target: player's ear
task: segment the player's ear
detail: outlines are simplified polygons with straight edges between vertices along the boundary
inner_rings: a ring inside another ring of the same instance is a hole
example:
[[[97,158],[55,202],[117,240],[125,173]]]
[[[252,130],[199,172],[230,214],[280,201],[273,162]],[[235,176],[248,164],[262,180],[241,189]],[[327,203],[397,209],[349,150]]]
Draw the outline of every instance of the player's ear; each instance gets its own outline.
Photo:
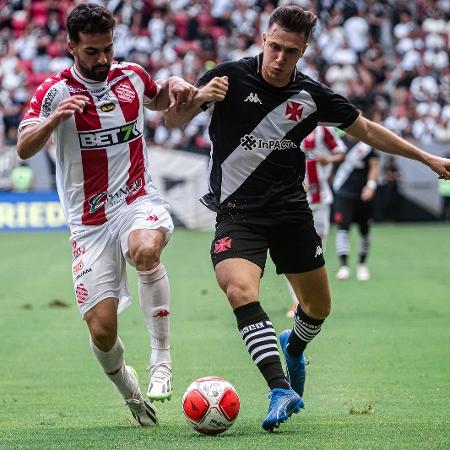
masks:
[[[68,41],[68,50],[71,55],[74,55],[74,46],[72,42],[70,41]]]
[[[267,38],[267,34],[268,33],[264,32],[262,34],[262,45],[263,47],[265,43]]]

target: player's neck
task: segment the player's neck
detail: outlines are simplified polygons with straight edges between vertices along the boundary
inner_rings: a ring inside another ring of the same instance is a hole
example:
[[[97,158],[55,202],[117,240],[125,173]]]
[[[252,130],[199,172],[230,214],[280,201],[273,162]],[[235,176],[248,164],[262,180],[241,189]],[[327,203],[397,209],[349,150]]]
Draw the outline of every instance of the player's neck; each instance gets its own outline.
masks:
[[[94,87],[100,87],[106,85],[107,81],[107,79],[106,79],[102,81],[94,80],[87,78],[76,64],[74,64],[71,69],[72,73],[76,79],[84,84],[90,85]]]

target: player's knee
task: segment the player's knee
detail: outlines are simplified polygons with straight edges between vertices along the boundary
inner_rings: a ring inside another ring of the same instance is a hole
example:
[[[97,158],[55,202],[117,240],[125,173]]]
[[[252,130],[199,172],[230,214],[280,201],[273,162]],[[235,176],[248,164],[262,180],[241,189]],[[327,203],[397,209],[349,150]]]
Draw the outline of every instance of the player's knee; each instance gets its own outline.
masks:
[[[249,301],[253,301],[257,300],[258,294],[245,283],[232,283],[227,286],[226,290],[226,294],[229,301],[233,305],[239,305],[244,303],[248,303]]]
[[[117,339],[117,331],[114,325],[110,324],[103,323],[98,321],[90,324],[90,333],[93,341],[96,346],[102,351],[106,352],[110,350],[114,345]]]
[[[155,267],[160,263],[160,252],[159,245],[155,242],[147,242],[136,247],[136,248],[131,256],[137,270],[150,270]]]

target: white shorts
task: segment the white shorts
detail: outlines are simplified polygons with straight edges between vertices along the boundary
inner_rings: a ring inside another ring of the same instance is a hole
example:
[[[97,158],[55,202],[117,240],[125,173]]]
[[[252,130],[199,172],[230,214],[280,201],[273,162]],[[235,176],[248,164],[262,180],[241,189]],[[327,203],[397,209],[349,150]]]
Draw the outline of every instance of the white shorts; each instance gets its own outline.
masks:
[[[87,229],[71,234],[72,254],[72,271],[75,294],[78,307],[82,316],[102,300],[112,297],[119,300],[118,313],[124,310],[131,302],[126,271],[126,260],[132,265],[128,252],[128,237],[131,231],[139,229],[159,229],[165,233],[165,244],[169,240],[174,228],[168,206],[160,204],[156,205],[146,200],[141,200],[121,208],[121,212],[101,226],[85,228]]]
[[[329,232],[330,228],[330,205],[326,204],[316,204],[311,208],[313,216],[314,224],[317,234],[322,238],[320,239],[325,240]]]

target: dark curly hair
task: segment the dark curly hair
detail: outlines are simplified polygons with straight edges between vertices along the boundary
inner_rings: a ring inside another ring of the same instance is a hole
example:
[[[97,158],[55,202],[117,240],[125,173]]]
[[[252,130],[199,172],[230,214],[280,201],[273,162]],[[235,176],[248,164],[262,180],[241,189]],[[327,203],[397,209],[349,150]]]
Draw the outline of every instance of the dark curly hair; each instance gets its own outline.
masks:
[[[317,16],[313,13],[295,5],[287,5],[285,6],[280,6],[273,11],[269,19],[268,28],[269,28],[275,23],[284,29],[291,32],[302,33],[309,39],[311,36],[315,28],[317,20]]]
[[[72,42],[77,43],[80,41],[79,32],[90,33],[106,33],[113,30],[115,25],[115,21],[112,13],[102,6],[91,3],[86,4],[80,4],[72,10],[67,19],[67,27],[69,38]]]

